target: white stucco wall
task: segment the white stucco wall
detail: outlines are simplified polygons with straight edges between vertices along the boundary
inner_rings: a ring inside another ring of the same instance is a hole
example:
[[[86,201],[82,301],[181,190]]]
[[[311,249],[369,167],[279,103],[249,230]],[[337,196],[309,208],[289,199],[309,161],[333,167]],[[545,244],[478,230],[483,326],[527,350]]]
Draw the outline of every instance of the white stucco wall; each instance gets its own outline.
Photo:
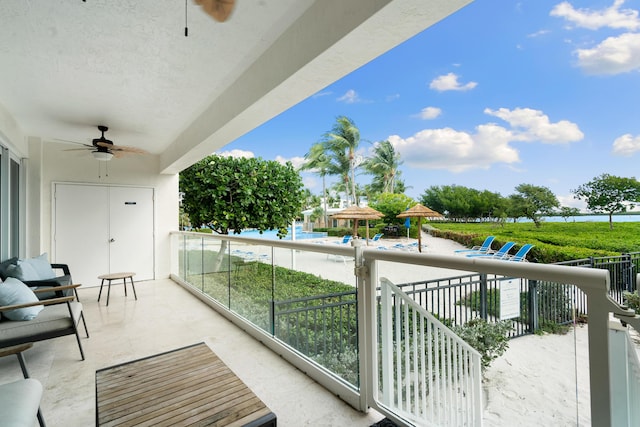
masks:
[[[170,277],[170,243],[169,232],[178,229],[178,175],[159,175],[158,170],[158,157],[150,155],[129,157],[103,162],[95,161],[87,151],[65,151],[78,146],[47,141],[43,142],[36,138],[30,138],[29,145],[27,188],[27,219],[26,256],[33,256],[45,252],[52,253],[52,184],[57,182],[131,186],[155,188],[155,275],[156,279]],[[65,261],[52,259],[58,262]]]

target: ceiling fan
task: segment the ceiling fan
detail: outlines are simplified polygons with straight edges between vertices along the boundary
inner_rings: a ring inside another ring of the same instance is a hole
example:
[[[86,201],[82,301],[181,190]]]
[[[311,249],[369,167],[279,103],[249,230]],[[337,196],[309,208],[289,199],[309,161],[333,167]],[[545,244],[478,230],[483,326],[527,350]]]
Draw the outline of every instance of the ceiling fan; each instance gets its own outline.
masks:
[[[120,158],[130,154],[148,154],[148,151],[133,147],[114,145],[112,141],[105,138],[105,132],[108,131],[108,127],[103,125],[99,125],[97,130],[101,131],[101,137],[92,139],[92,145],[74,142],[74,143],[83,145],[85,147],[66,150],[66,151],[89,150],[95,159],[101,161],[110,161],[113,157]]]
[[[235,0],[195,0],[195,3],[202,6],[203,10],[217,21],[220,22],[225,22],[230,16],[234,8],[235,4]]]

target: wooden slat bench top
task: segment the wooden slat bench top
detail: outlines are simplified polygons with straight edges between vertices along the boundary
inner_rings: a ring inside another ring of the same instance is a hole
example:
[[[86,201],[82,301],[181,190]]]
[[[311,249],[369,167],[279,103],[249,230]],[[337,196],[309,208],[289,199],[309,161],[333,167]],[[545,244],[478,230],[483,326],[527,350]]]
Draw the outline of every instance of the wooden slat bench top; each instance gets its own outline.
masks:
[[[198,344],[96,371],[96,423],[100,426],[185,426],[189,425],[210,426],[276,426],[276,417],[270,410],[203,342]]]

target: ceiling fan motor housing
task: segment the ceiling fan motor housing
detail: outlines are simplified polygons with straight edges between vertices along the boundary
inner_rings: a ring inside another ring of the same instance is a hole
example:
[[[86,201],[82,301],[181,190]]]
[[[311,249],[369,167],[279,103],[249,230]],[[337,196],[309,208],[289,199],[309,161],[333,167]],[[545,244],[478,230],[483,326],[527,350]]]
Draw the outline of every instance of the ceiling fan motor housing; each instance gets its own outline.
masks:
[[[113,145],[112,141],[105,138],[104,133],[109,130],[107,126],[100,125],[98,128],[101,132],[102,134],[100,138],[96,138],[92,140],[93,145],[101,152],[110,152],[108,147],[106,147],[103,145],[99,145],[99,143]]]

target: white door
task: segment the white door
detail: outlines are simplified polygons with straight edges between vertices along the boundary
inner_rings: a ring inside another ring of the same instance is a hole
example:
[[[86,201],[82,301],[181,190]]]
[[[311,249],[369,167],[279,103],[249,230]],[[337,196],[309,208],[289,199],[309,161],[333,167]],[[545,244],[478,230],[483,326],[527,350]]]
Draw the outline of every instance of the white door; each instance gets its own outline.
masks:
[[[154,278],[154,235],[153,188],[113,187],[94,185],[56,184],[54,195],[54,238],[52,259],[56,262],[69,264],[74,282],[89,286],[99,284],[98,275],[110,273],[129,271],[136,273],[135,280],[146,280]]]
[[[148,188],[110,187],[110,201],[109,205],[110,221],[110,259],[109,272],[136,272],[135,280],[150,280],[154,278],[154,229],[153,190]]]
[[[109,245],[108,246],[109,234],[108,187],[75,185],[56,185],[54,195],[55,211],[55,222],[53,248],[54,254],[50,254],[52,260],[59,263],[68,264],[71,272],[74,283],[79,283],[86,286],[95,285],[98,281],[96,275],[108,273]]]

